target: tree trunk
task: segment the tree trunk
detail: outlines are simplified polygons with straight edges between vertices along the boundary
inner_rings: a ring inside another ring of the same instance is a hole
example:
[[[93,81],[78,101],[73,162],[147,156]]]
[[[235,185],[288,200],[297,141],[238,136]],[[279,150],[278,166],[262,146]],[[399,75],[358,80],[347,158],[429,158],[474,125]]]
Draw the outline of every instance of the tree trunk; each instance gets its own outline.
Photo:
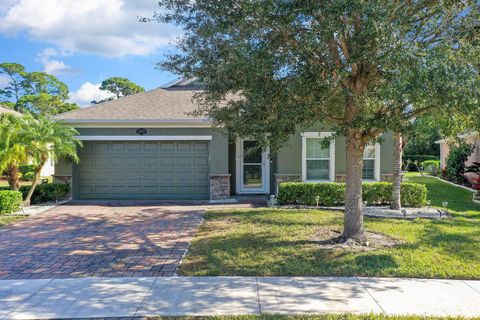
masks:
[[[19,169],[17,165],[15,164],[9,164],[6,171],[7,181],[11,190],[18,191],[20,187],[19,178]]]
[[[402,136],[401,132],[394,132],[394,139],[393,162],[393,183],[391,205],[391,209],[397,210],[401,210],[401,189],[402,157],[403,151]]]
[[[32,184],[24,200],[24,206],[29,206],[31,202],[31,198],[40,179],[41,170],[45,164],[47,160],[42,158],[42,160],[40,164],[35,168],[34,174],[34,178],[32,182]]]
[[[351,239],[358,243],[365,244],[366,242],[366,237],[364,233],[363,220],[362,182],[363,168],[363,155],[365,146],[363,142],[359,137],[359,134],[356,130],[350,129],[346,137],[346,192],[345,205],[344,228],[342,237],[344,241]]]

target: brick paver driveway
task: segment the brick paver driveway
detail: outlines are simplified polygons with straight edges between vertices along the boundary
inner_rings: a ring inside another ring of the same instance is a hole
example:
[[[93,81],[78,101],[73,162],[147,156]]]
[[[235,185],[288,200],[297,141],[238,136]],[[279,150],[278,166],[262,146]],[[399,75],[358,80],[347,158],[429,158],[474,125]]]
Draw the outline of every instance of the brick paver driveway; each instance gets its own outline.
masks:
[[[202,218],[201,210],[192,207],[170,206],[112,206],[90,205],[69,205],[57,207],[42,214],[0,229],[0,279],[89,277],[94,276],[111,277],[126,276],[172,276],[188,246]]]

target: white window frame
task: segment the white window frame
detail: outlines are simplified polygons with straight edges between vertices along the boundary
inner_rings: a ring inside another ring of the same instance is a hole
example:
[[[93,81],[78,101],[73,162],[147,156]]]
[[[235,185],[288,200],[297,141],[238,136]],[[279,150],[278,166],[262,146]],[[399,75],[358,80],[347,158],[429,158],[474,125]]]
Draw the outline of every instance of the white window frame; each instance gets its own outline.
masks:
[[[329,164],[329,180],[307,180],[307,160],[322,160],[322,158],[307,159],[306,154],[307,152],[306,147],[306,143],[308,138],[324,138],[331,137],[335,132],[301,132],[302,140],[302,181],[307,182],[318,182],[335,181],[335,139],[331,140],[329,149],[330,153]],[[327,160],[324,157],[323,160]]]
[[[375,158],[364,158],[363,156],[362,160],[374,160],[374,179],[362,179],[365,181],[380,181],[380,154],[381,152],[380,145],[379,143],[375,143]],[[363,172],[362,170],[362,174],[363,176]]]

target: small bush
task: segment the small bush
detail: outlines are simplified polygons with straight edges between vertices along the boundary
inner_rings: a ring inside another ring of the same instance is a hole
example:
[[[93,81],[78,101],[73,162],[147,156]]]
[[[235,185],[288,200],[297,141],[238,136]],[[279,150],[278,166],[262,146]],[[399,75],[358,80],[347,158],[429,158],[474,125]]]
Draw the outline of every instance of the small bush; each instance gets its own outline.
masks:
[[[405,171],[414,172],[415,172],[419,171],[419,167],[422,166],[422,163],[429,160],[437,160],[438,162],[438,156],[428,155],[404,155],[403,158],[403,167]]]
[[[421,163],[421,166],[425,172],[431,175],[436,176],[439,174],[440,170],[440,161],[438,160],[426,160]]]
[[[28,172],[22,175],[22,179],[26,181],[33,181],[34,179],[35,173],[33,172]]]
[[[278,194],[278,202],[283,205],[288,204],[295,204],[315,206],[317,195],[319,198],[319,206],[333,206],[344,205],[345,195],[345,183],[313,183],[291,182],[280,184]],[[386,182],[365,182],[363,185],[363,200],[369,205],[389,205],[391,202],[392,188],[392,183]],[[403,206],[420,207],[426,203],[427,195],[427,189],[423,184],[409,183],[401,183],[401,201]]]
[[[48,184],[41,184],[37,186],[32,196],[31,204],[35,204],[53,201],[64,198],[68,196],[70,192],[70,187],[68,184],[54,183],[50,183]],[[30,187],[31,186],[21,186],[19,190],[21,193],[24,200],[26,196]],[[8,190],[8,186],[0,189]]]
[[[475,145],[462,142],[459,144],[451,147],[451,148],[446,161],[446,173],[447,179],[455,183],[459,184],[463,184],[466,182],[465,173],[465,163],[473,152],[475,148]]]
[[[0,193],[0,214],[10,213],[18,211],[20,209],[22,201],[22,196],[21,192],[17,191],[5,190],[1,190]]]
[[[20,166],[19,167],[19,172],[24,176],[29,173],[34,173],[35,169],[35,166],[33,165],[22,165]]]

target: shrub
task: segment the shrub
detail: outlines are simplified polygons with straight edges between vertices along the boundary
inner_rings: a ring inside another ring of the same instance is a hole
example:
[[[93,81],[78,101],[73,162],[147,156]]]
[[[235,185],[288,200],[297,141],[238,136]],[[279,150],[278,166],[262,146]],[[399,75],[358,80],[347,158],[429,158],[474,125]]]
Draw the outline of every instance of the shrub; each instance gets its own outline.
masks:
[[[37,186],[32,196],[31,204],[36,204],[45,202],[54,201],[68,196],[70,192],[70,187],[68,184],[54,183],[50,183],[48,184],[41,184]],[[21,186],[19,191],[20,191],[24,200],[27,194],[30,187],[28,186]],[[7,191],[8,186],[2,189]]]
[[[33,165],[22,165],[20,166],[19,167],[19,172],[24,176],[29,173],[34,173],[35,169],[35,166]]]
[[[415,171],[413,172],[419,171],[419,166],[421,166],[424,161],[433,160],[438,160],[438,156],[430,155],[403,155],[403,162],[404,170],[407,171]]]
[[[446,175],[447,179],[455,183],[459,184],[463,184],[466,182],[465,175],[465,163],[473,152],[475,148],[475,145],[469,144],[464,142],[457,145],[451,147],[451,148],[446,161]]]
[[[23,180],[28,181],[33,181],[34,179],[35,173],[33,172],[28,172],[22,175]]]
[[[278,202],[283,205],[288,204],[293,204],[308,205],[312,206],[316,205],[316,197],[319,196],[319,206],[327,206],[344,205],[345,193],[345,183],[313,183],[289,182],[279,184],[278,197]],[[370,205],[389,205],[391,201],[392,189],[392,183],[386,182],[365,182],[363,185],[363,199]],[[423,184],[409,183],[401,183],[401,201],[404,206],[420,207],[426,203],[427,195],[427,189]]]
[[[0,193],[0,214],[10,213],[18,211],[20,209],[22,201],[22,196],[21,192],[17,191],[5,190],[1,190]]]
[[[440,170],[440,161],[438,160],[426,160],[421,163],[421,166],[425,172],[431,175],[436,176],[439,174]]]

